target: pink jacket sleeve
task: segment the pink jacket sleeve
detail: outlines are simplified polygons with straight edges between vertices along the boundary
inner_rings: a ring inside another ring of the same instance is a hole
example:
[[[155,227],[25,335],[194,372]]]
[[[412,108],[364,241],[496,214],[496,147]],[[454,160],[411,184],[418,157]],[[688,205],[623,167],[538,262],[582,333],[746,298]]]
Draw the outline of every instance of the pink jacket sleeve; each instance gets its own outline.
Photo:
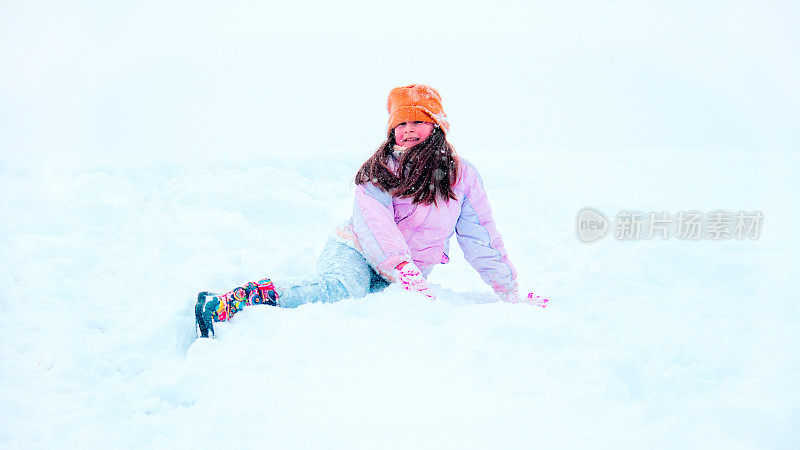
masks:
[[[354,231],[362,248],[362,253],[369,263],[385,278],[395,283],[394,268],[402,261],[412,262],[411,251],[404,237],[395,223],[392,196],[371,183],[364,183],[356,186],[353,214],[353,225]]]
[[[472,165],[464,160],[460,159],[464,172],[465,193],[461,213],[456,224],[456,230],[457,240],[467,260],[479,273],[484,282],[490,285],[497,294],[501,295],[517,288],[517,271],[509,259],[501,236],[496,226],[481,177]]]

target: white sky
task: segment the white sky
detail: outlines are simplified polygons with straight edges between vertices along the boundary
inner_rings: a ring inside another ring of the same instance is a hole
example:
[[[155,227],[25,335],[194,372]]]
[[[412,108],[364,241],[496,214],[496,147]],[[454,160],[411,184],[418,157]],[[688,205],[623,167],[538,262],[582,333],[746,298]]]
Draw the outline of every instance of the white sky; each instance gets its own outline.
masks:
[[[2,0],[0,8],[0,155],[41,155],[50,157],[143,159],[324,150],[369,152],[384,138],[385,98],[391,87],[414,82],[428,83],[439,89],[452,124],[451,141],[460,149],[661,149],[680,148],[733,150],[800,149],[800,59],[800,7],[797,2],[512,2],[491,5],[486,2],[441,2],[378,4],[371,2],[125,2],[47,2]]]

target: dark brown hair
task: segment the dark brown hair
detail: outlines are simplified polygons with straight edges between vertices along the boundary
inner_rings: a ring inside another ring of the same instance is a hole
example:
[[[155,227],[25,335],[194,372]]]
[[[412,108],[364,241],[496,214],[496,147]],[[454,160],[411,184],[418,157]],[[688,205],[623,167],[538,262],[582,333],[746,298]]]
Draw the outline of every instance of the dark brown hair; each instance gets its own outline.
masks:
[[[456,183],[458,172],[458,162],[454,149],[439,126],[435,126],[430,136],[418,144],[406,150],[399,159],[398,175],[395,175],[389,167],[388,160],[394,149],[395,141],[394,128],[389,132],[387,139],[361,167],[355,177],[355,184],[370,182],[385,191],[402,198],[413,198],[413,203],[436,204],[439,197],[446,201],[457,198],[452,188]]]

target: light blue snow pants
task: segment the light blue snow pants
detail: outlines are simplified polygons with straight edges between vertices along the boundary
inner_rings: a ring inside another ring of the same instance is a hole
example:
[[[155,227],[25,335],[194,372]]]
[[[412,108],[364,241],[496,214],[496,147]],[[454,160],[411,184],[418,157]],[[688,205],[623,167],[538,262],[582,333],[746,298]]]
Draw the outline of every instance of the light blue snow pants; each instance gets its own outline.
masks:
[[[293,308],[303,304],[320,302],[327,303],[334,302],[347,298],[359,298],[373,292],[383,291],[390,283],[381,277],[356,250],[330,237],[316,262],[316,273],[298,280],[280,281],[273,281],[279,296],[278,302],[281,307]]]

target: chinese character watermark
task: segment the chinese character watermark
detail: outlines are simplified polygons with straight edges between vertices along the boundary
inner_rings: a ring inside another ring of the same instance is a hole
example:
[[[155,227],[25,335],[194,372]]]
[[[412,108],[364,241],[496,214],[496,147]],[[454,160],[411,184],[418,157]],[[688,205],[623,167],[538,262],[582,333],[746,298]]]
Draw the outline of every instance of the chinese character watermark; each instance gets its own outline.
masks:
[[[725,210],[714,210],[707,213],[696,211],[678,211],[674,216],[665,211],[644,213],[637,211],[621,211],[616,214],[613,227],[603,213],[593,208],[587,207],[579,211],[576,221],[576,230],[579,240],[588,243],[597,242],[605,237],[610,229],[614,230],[613,235],[616,240],[649,240],[658,237],[665,241],[672,236],[679,239],[691,241],[702,240],[758,240],[764,216],[761,211],[746,212],[740,211],[735,213]]]
[[[701,212],[689,211],[680,211],[675,219],[676,237],[680,239],[689,240],[700,240],[702,229],[702,221],[703,215]]]

